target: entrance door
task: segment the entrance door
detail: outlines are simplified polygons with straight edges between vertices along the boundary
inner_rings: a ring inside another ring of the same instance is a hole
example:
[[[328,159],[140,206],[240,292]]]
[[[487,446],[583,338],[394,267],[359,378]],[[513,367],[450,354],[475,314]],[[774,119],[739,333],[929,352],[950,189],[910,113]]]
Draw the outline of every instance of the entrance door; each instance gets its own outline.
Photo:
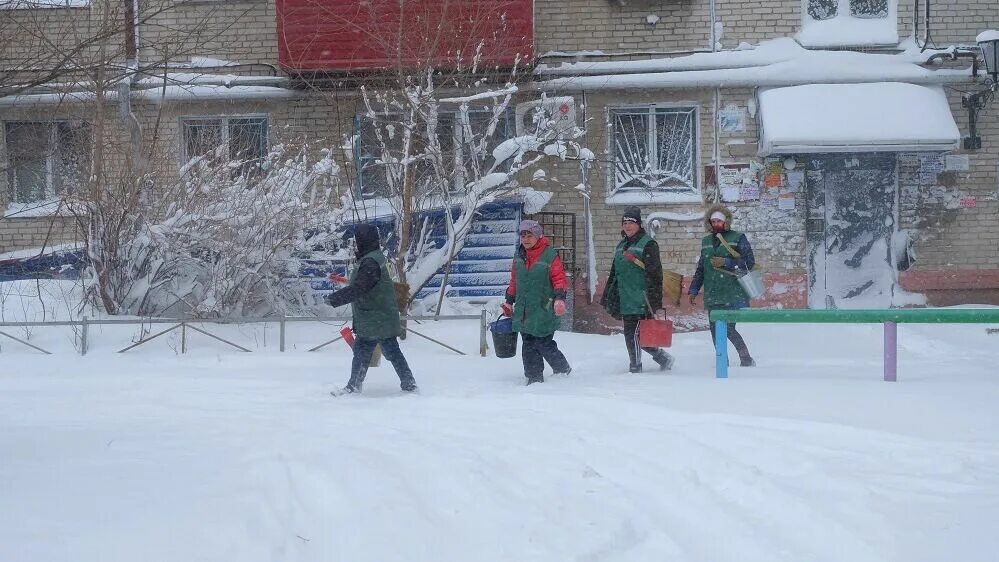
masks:
[[[809,157],[806,166],[808,213],[806,230],[809,255],[809,307],[821,309],[844,308],[890,308],[897,291],[897,271],[891,258],[891,238],[897,229],[896,216],[897,169],[895,153],[816,155]]]

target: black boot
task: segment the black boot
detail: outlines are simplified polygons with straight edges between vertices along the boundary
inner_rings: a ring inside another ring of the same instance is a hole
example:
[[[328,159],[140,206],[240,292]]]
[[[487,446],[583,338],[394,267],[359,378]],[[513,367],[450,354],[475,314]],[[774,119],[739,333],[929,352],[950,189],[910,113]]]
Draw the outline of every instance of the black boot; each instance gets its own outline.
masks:
[[[629,367],[629,372],[632,373],[639,373],[643,372],[643,367],[641,363],[636,363],[638,364],[631,364]]]
[[[526,385],[528,386],[532,384],[539,383],[543,383],[545,378],[541,377],[529,377],[531,378],[527,378]]]

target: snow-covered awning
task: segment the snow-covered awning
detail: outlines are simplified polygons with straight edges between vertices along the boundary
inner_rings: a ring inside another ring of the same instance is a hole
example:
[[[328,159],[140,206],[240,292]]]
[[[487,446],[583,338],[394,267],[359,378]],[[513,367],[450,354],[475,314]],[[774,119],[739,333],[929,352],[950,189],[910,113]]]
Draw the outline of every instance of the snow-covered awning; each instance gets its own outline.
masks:
[[[960,138],[960,133],[951,113],[947,98],[942,88],[902,83],[885,82],[862,84],[813,84],[763,90],[759,93],[761,120],[760,154],[785,153],[870,152],[877,151],[942,151],[957,148]]]

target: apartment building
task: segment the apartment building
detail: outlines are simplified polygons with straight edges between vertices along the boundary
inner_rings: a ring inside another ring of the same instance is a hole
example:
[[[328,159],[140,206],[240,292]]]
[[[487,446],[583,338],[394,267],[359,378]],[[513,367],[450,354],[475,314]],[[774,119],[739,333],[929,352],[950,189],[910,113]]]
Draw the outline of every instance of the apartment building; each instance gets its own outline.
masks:
[[[767,289],[759,305],[786,307],[874,307],[981,302],[999,304],[999,157],[999,120],[995,107],[984,103],[987,78],[975,37],[999,25],[995,6],[983,1],[811,0],[749,1],[491,0],[448,4],[457,20],[486,21],[482,13],[500,14],[491,26],[468,28],[468,36],[485,40],[484,59],[499,69],[528,61],[534,78],[521,86],[516,102],[536,105],[540,95],[583,127],[593,161],[559,160],[521,183],[554,194],[543,211],[560,233],[560,245],[574,258],[577,328],[602,331],[610,323],[597,306],[625,206],[638,204],[659,243],[665,266],[690,278],[703,234],[703,208],[712,201],[726,202],[735,213],[735,224],[754,244]],[[174,177],[190,157],[221,148],[234,158],[260,157],[273,145],[296,138],[335,148],[361,131],[364,109],[356,88],[366,78],[408,66],[405,57],[360,30],[382,26],[389,36],[401,16],[375,2],[295,0],[167,1],[139,6],[134,15],[118,3],[81,0],[15,1],[0,11],[4,29],[21,30],[23,37],[6,50],[0,100],[3,219],[0,223],[0,253],[76,239],[81,222],[57,204],[60,195],[88,165],[81,140],[96,135],[117,147],[118,160],[127,161],[133,135],[141,136],[148,170]],[[126,89],[114,83],[105,95],[93,95],[103,65],[141,67]],[[682,303],[671,311],[683,326],[703,325],[704,314]],[[361,197],[378,197],[377,177],[356,173],[354,182]],[[129,111],[95,133],[91,125],[98,105],[105,116]],[[64,42],[39,43],[33,30],[43,29]],[[456,50],[454,39],[437,38],[432,49]],[[362,171],[365,152],[359,149],[352,164]],[[138,25],[107,25],[125,19]]]

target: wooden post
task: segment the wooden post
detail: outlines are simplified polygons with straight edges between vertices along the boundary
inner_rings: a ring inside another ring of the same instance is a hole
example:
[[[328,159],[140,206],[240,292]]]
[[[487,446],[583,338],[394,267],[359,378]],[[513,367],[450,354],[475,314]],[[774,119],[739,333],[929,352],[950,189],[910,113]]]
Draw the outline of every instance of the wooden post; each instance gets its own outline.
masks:
[[[889,321],[884,323],[884,381],[889,382],[896,382],[897,378],[897,323]]]
[[[481,310],[480,323],[480,356],[486,357],[488,349],[487,336],[488,325],[487,320],[487,314],[485,309]]]

